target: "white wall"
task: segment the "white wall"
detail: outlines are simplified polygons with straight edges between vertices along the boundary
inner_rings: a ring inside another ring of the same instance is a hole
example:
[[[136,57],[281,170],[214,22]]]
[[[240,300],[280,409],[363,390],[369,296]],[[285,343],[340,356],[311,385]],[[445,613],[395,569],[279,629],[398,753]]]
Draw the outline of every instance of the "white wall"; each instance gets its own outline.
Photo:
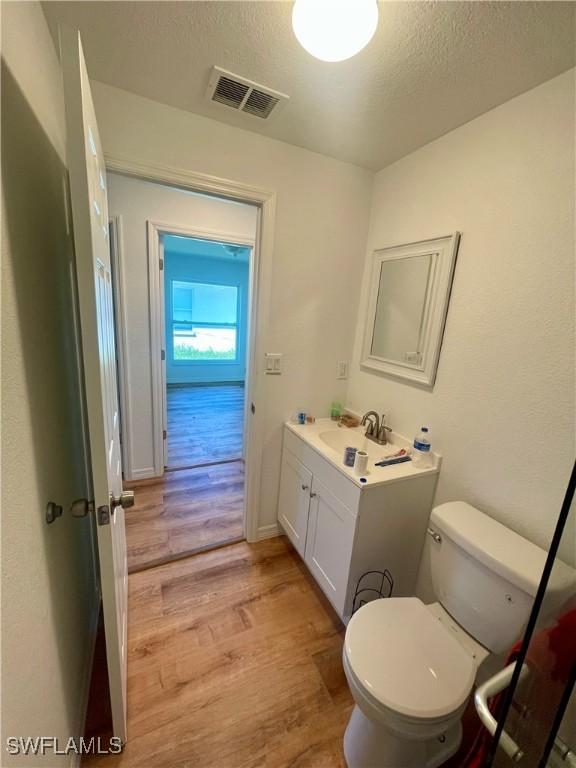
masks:
[[[410,437],[422,422],[431,423],[435,445],[445,456],[436,501],[463,497],[540,544],[547,544],[566,483],[573,449],[572,267],[573,247],[573,74],[565,74],[507,103],[421,149],[378,174],[373,197],[369,249],[462,230],[463,236],[436,386],[433,393],[358,370],[361,335],[358,331],[347,401],[356,411],[376,407],[387,412],[392,426]],[[133,159],[201,172],[275,190],[278,196],[271,311],[266,348],[286,354],[284,376],[266,378],[266,420],[260,527],[274,525],[282,422],[297,407],[324,414],[331,399],[346,397],[346,383],[335,380],[336,361],[350,355],[353,319],[358,302],[358,277],[364,266],[363,243],[371,189],[371,174],[355,167],[151,101],[97,82],[92,85],[105,152]],[[134,281],[146,280],[144,275],[132,274]]]
[[[109,212],[111,216],[120,215],[122,219],[121,263],[125,312],[127,381],[130,404],[129,414],[122,417],[129,420],[129,431],[131,466],[125,466],[125,477],[135,479],[154,476],[152,398],[152,371],[148,283],[147,220],[169,225],[188,226],[233,235],[250,240],[256,237],[257,209],[251,206],[189,193],[157,184],[108,173],[108,190]],[[105,152],[108,148],[102,111],[96,98],[97,115]],[[94,90],[97,98],[99,90],[96,86]]]
[[[347,405],[360,412],[372,408],[386,412],[389,425],[410,438],[421,424],[430,424],[434,447],[445,456],[435,502],[464,499],[546,548],[556,521],[574,457],[574,70],[535,88],[426,146],[376,174],[368,250],[462,231],[461,243],[436,384],[433,392],[360,370],[359,363],[364,317],[360,312]],[[366,306],[367,273],[360,306]]]
[[[176,109],[171,108],[100,83],[92,83],[96,109],[105,152],[221,177],[276,191],[277,203],[270,317],[265,341],[268,351],[284,353],[284,375],[265,378],[266,401],[256,406],[265,410],[264,451],[261,497],[262,501],[260,525],[263,533],[272,531],[276,523],[276,507],[283,421],[296,409],[304,408],[319,415],[327,413],[331,400],[345,398],[346,382],[336,380],[336,361],[350,359],[370,204],[372,174],[365,170],[320,155]],[[136,281],[144,280],[144,276],[134,275]]]
[[[2,4],[2,534],[2,765],[68,765],[70,757],[50,755],[44,758],[9,757],[5,751],[5,737],[53,735],[63,742],[81,734],[98,600],[93,565],[89,519],[76,520],[67,512],[71,501],[86,494],[75,348],[71,280],[72,241],[67,230],[63,191],[66,177],[63,101],[57,57],[39,2],[15,2]],[[48,500],[64,505],[65,515],[50,526],[43,521]]]

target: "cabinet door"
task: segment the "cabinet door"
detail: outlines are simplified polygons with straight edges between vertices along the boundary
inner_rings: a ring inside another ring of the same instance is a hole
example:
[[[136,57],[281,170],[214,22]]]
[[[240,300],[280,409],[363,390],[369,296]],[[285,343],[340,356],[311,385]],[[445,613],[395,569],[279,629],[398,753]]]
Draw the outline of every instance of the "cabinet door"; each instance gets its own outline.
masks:
[[[310,570],[341,617],[343,616],[355,532],[356,518],[318,479],[314,477],[312,489],[307,539],[305,554],[305,560]]]
[[[285,450],[283,455],[279,498],[278,515],[279,520],[284,530],[298,552],[303,558],[305,552],[312,480],[312,473],[289,452]]]

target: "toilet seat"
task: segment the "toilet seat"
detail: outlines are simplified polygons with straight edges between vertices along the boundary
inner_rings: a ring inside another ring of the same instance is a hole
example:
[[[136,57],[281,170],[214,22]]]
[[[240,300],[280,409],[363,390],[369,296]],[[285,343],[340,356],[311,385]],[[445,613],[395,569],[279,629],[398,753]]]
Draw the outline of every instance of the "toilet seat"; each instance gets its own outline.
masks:
[[[444,734],[455,725],[459,724],[463,706],[449,716],[440,718],[429,719],[408,718],[386,707],[369,693],[367,689],[358,681],[351,670],[344,652],[343,657],[343,665],[350,689],[356,704],[369,720],[386,728],[387,732],[412,741],[426,741]]]
[[[389,715],[408,723],[439,723],[450,719],[464,707],[474,683],[476,668],[474,660],[418,598],[390,598],[371,602],[362,607],[351,619],[347,627],[344,648],[345,665],[355,684],[373,706],[385,709]]]

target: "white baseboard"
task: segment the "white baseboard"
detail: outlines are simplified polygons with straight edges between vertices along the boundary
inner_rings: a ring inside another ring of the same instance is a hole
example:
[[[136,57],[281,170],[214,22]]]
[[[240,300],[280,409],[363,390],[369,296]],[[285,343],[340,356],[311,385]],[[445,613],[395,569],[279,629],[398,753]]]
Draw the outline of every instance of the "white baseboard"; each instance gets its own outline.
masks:
[[[128,482],[147,479],[153,478],[158,476],[158,475],[154,467],[148,467],[150,468],[137,469],[132,471],[130,475],[125,477],[125,480]]]
[[[277,523],[269,525],[262,526],[257,529],[257,540],[263,540],[268,538],[272,538],[281,535],[281,531]]]

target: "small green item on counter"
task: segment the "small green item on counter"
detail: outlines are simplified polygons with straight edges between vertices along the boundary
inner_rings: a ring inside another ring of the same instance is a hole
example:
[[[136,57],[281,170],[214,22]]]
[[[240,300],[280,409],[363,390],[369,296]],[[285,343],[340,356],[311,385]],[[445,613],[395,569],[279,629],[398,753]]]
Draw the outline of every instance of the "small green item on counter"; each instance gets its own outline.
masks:
[[[331,403],[330,410],[330,416],[332,420],[337,421],[340,419],[342,411],[342,404],[336,401]]]

